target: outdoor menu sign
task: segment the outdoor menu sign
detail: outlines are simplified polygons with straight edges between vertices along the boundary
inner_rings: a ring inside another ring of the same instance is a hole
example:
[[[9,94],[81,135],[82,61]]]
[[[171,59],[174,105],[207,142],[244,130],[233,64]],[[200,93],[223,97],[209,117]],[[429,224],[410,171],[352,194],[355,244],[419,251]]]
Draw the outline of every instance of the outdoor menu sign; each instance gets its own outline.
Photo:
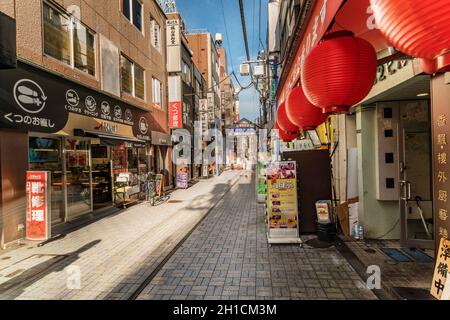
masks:
[[[267,234],[269,244],[276,243],[282,244],[295,243],[302,243],[299,235],[298,216],[297,197],[296,174],[296,163],[291,161],[285,162],[273,162],[268,164],[266,169],[267,179],[267,198],[268,230]]]
[[[436,266],[431,288],[431,294],[436,298],[440,300],[450,300],[449,292],[450,281],[448,281],[449,270],[450,256],[450,240],[441,239],[439,249],[437,253],[436,262]]]
[[[50,172],[46,171],[28,171],[26,174],[26,194],[27,198],[26,215],[26,238],[29,240],[44,241],[50,239],[50,203],[51,203],[49,194],[50,182]]]
[[[187,170],[188,170],[187,166],[182,166],[178,168],[176,176],[176,184],[177,188],[186,189],[188,188],[188,175]]]

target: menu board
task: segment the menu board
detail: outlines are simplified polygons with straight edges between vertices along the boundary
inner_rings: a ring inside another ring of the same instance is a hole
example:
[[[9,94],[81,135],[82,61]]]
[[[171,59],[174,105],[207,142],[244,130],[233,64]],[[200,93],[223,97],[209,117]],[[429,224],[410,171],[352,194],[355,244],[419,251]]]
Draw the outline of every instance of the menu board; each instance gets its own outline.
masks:
[[[266,198],[267,190],[267,186],[265,172],[265,165],[263,161],[259,160],[258,162],[257,183],[257,201],[260,203],[264,203]]]
[[[267,195],[268,239],[269,243],[301,243],[299,236],[297,197],[296,170],[296,163],[291,161],[286,162],[273,162],[268,164],[266,169],[267,179]]]

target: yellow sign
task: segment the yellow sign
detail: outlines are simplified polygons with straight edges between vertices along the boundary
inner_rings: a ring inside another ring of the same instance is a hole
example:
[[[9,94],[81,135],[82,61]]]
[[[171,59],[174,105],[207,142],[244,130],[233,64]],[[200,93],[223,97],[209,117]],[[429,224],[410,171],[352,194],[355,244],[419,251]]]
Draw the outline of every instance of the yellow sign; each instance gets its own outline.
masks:
[[[272,163],[267,166],[268,200],[268,209],[269,229],[297,229],[298,225],[297,210],[297,201],[296,170],[295,162],[282,162],[278,163]]]
[[[449,289],[445,287],[450,285],[450,281],[448,281],[449,270],[450,256],[450,241],[442,238],[440,243],[439,250],[437,254],[436,265],[430,293],[436,298],[440,300],[445,300],[449,299],[448,295]]]

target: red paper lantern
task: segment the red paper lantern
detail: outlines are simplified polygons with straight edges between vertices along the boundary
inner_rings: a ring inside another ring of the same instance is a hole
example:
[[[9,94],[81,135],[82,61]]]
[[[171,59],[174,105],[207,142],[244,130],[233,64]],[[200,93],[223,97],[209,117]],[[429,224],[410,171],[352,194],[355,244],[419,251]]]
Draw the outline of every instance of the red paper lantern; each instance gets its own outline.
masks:
[[[286,113],[286,104],[283,102],[279,107],[277,111],[277,122],[280,128],[281,129],[286,132],[290,133],[294,133],[302,131],[301,130],[301,129],[290,121]]]
[[[278,121],[276,121],[274,127],[276,133],[279,138],[285,142],[290,142],[297,138],[300,134],[300,132],[291,132],[293,133],[286,132],[279,127]]]
[[[289,94],[286,100],[286,113],[289,120],[295,125],[301,128],[306,131],[309,130],[314,130],[318,126],[324,122],[325,122],[328,116],[319,109],[309,102],[304,93],[302,88],[299,86],[293,89]]]
[[[346,31],[339,31],[330,34],[323,39],[321,43],[317,45],[305,59],[301,72],[303,89],[306,97],[315,106],[323,108],[323,112],[328,114],[337,113],[346,113],[350,107],[361,101],[370,91],[375,81],[377,70],[377,58],[375,50],[371,44],[365,40],[354,36],[352,32]]]
[[[371,0],[371,4],[377,24],[387,40],[399,50],[414,57],[422,58],[422,64],[424,71],[431,74],[440,71],[450,71],[450,4],[448,0]]]

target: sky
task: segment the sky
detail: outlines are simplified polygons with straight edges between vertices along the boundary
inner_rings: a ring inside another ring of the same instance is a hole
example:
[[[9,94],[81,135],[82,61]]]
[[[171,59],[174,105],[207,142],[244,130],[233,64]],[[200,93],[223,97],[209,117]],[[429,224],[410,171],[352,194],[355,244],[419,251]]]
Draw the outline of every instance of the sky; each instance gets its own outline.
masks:
[[[250,82],[250,77],[241,77],[239,73],[239,67],[240,63],[246,60],[246,55],[238,0],[176,0],[177,9],[181,14],[189,31],[200,29],[207,30],[214,36],[215,33],[222,33],[223,37],[223,46],[227,49],[228,69],[229,74],[234,69],[242,86],[247,86]],[[248,41],[251,60],[256,60],[258,50],[263,48],[258,38],[260,33],[262,43],[266,46],[267,14],[267,8],[268,0],[244,0],[244,7]],[[259,97],[257,91],[253,88],[245,90],[239,95],[240,103],[241,118],[246,118],[250,120],[255,120],[259,115]],[[259,6],[261,3],[261,20],[259,13]],[[261,27],[258,28],[259,21]],[[237,88],[236,81],[234,81]]]

